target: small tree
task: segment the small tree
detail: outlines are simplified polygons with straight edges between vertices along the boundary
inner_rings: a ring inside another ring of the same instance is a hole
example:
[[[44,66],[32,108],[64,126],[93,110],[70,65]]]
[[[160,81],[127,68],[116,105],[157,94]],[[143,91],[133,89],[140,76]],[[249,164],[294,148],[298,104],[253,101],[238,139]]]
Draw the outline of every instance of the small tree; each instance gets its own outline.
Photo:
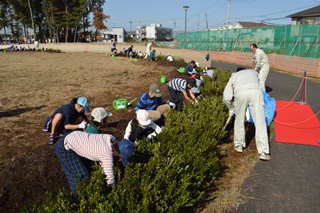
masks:
[[[94,12],[94,16],[92,25],[96,28],[95,37],[96,39],[98,35],[98,29],[99,31],[103,29],[108,29],[108,28],[105,24],[104,22],[105,20],[110,18],[110,16],[108,15],[103,14],[103,12],[97,10]]]

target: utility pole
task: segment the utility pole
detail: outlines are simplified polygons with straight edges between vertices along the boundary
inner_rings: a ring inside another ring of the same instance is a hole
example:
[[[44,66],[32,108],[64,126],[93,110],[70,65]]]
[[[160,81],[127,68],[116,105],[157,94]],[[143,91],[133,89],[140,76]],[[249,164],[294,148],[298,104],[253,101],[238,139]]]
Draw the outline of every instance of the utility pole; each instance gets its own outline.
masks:
[[[186,38],[187,24],[187,11],[189,7],[190,6],[183,6],[183,7],[185,11],[185,30],[184,43],[184,47],[186,50]]]
[[[229,24],[230,12],[230,4],[231,0],[228,0],[228,6],[227,19],[227,23],[226,23],[228,28],[229,28]]]
[[[173,38],[175,39],[176,23],[174,18],[174,22],[173,33]]]

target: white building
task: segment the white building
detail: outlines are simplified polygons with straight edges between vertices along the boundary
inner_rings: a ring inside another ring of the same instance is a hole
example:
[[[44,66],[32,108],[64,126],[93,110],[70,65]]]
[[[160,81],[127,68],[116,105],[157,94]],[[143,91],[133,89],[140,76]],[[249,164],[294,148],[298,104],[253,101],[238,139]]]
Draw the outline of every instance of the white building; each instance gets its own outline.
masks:
[[[113,30],[111,31],[107,31],[103,33],[105,41],[108,42],[125,42],[126,40],[126,34],[127,34],[124,28],[120,27],[115,27],[111,29]]]
[[[171,28],[166,28],[161,26],[163,25],[159,24],[152,24],[149,26],[144,25],[140,26],[137,26],[136,29],[136,37],[137,41],[151,40],[156,41],[160,41],[171,40],[171,39],[173,35],[173,29]]]

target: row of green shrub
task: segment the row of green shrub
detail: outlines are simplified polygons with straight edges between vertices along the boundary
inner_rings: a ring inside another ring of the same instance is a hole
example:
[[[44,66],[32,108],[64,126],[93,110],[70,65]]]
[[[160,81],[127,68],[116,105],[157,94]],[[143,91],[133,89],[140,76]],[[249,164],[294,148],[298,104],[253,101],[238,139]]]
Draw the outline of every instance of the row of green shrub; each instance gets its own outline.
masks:
[[[105,178],[100,167],[96,166],[87,184],[78,186],[77,191],[79,196],[76,201],[72,201],[71,197],[66,191],[61,191],[55,199],[48,195],[46,201],[40,206],[35,206],[30,210],[24,210],[28,212],[119,212],[184,212],[191,207],[196,208],[195,204],[202,199],[207,188],[212,186],[212,181],[221,174],[222,164],[216,153],[218,143],[226,136],[226,132],[223,128],[227,115],[227,111],[222,101],[222,94],[225,85],[230,76],[230,72],[216,69],[217,79],[205,77],[204,95],[205,99],[197,105],[187,105],[181,113],[172,111],[166,121],[166,127],[162,133],[153,139],[151,143],[140,141],[136,147],[136,153],[132,160],[124,170],[121,166],[115,166],[115,171],[117,182],[116,186],[112,188],[105,188]]]

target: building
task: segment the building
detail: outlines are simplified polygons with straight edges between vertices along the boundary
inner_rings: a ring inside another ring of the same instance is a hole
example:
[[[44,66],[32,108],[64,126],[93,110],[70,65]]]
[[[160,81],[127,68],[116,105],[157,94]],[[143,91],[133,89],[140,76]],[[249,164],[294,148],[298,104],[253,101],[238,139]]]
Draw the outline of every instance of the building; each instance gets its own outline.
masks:
[[[159,24],[152,24],[149,26],[144,25],[140,26],[137,26],[136,29],[136,40],[140,42],[143,41],[147,40],[160,41],[168,41],[172,39],[173,33],[173,29],[171,28],[166,28],[161,26],[163,25]]]
[[[292,14],[287,16],[287,18],[291,18],[291,25],[295,25],[312,24],[320,24],[320,6],[318,6],[296,13]]]
[[[127,34],[124,28],[120,27],[114,27],[111,32],[109,31],[107,31],[103,33],[104,37],[104,41],[107,42],[125,42],[126,40]]]
[[[253,28],[265,26],[269,26],[268,25],[263,23],[249,22],[237,22],[233,27],[233,29],[246,28]]]

